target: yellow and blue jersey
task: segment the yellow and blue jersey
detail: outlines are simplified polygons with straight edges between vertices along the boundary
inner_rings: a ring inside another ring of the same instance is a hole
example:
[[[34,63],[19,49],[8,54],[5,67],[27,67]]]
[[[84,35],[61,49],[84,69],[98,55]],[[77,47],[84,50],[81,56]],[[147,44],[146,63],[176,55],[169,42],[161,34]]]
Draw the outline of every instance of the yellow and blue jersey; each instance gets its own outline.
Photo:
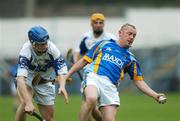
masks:
[[[139,81],[143,80],[143,79],[139,64],[137,60],[133,54],[127,49],[122,47],[113,40],[103,40],[94,45],[89,51],[83,58],[85,60],[89,62],[90,64],[89,69],[88,67],[85,71],[86,73],[91,72],[93,72],[99,75],[103,75],[108,77],[112,82],[113,84],[117,84],[119,80],[122,80],[124,76],[124,73],[128,73],[131,79],[135,81]]]

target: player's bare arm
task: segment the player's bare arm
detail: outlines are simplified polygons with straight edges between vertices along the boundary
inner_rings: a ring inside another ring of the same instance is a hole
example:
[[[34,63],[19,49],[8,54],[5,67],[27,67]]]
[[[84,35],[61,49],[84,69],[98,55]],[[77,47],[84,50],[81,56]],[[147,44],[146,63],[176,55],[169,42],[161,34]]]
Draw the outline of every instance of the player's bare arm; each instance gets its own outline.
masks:
[[[75,72],[81,69],[88,64],[88,62],[82,58],[80,60],[71,67],[67,75],[67,78],[74,74]]]
[[[74,55],[73,58],[75,64],[79,59],[80,61],[81,56],[79,52],[74,52]]]
[[[150,88],[145,82],[146,81],[135,81],[136,86],[142,91],[146,94],[154,98],[157,102],[162,103],[162,104],[166,102],[166,98],[165,94],[161,93],[157,93]],[[163,100],[160,99],[160,97],[163,97]]]
[[[58,94],[63,94],[64,98],[65,98],[65,102],[68,103],[69,102],[68,95],[68,94],[65,88],[66,80],[65,75],[60,75],[58,76],[57,77],[57,81],[60,86],[58,90]]]
[[[32,114],[35,109],[33,103],[32,102],[32,98],[28,91],[26,87],[25,81],[25,77],[24,76],[20,76],[18,77],[17,78],[17,88],[20,95],[21,98],[22,96],[22,100],[25,104],[25,112],[30,113],[28,114]]]

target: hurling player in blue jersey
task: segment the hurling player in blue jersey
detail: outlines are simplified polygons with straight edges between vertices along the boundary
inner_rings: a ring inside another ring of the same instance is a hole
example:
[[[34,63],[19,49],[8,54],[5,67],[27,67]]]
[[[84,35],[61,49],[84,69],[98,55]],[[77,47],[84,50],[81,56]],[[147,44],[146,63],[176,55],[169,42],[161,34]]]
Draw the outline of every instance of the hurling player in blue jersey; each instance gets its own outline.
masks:
[[[65,101],[68,102],[68,95],[65,88],[65,76],[63,75],[67,74],[67,67],[65,62],[60,52],[57,48],[49,39],[49,35],[47,31],[48,30],[46,30],[40,26],[36,26],[31,28],[28,32],[29,41],[26,42],[23,46],[20,52],[19,57],[18,67],[17,74],[17,87],[18,95],[20,99],[20,103],[21,102],[16,114],[16,121],[25,121],[26,119],[26,113],[30,114],[30,115],[34,112],[35,108],[33,104],[32,99],[33,98],[35,103],[37,104],[40,112],[43,118],[47,121],[53,121],[54,110],[53,106],[54,104],[55,94],[55,90],[54,86],[52,82],[57,78],[57,81],[60,85],[59,90],[58,90],[60,95],[61,92],[65,97]]]
[[[165,103],[166,99],[165,95],[161,93],[157,93],[150,88],[145,82],[142,75],[139,64],[135,57],[129,50],[136,36],[136,29],[134,25],[128,24],[124,24],[119,31],[119,39],[117,42],[113,40],[104,40],[99,42],[81,59],[75,64],[73,66],[68,72],[67,77],[71,76],[75,72],[83,67],[88,64],[91,65],[85,70],[86,74],[86,78],[82,83],[81,88],[84,96],[85,104],[81,106],[80,117],[80,121],[87,121],[87,118],[90,114],[93,108],[98,104],[102,117],[102,121],[115,121],[116,111],[117,113],[117,108],[120,104],[118,92],[116,86],[119,82],[119,81],[123,79],[125,73],[128,73],[130,77],[134,82],[137,87],[146,94],[153,98],[160,103]]]
[[[91,31],[85,32],[79,45],[76,49],[74,54],[73,56],[74,62],[77,62],[81,57],[82,56],[86,54],[93,46],[94,45],[98,42],[102,40],[111,40],[109,39],[117,40],[117,38],[112,34],[105,31],[104,30],[105,20],[105,16],[101,13],[93,13],[90,18],[91,25],[92,29]],[[93,109],[92,114],[93,118],[97,121],[101,121],[102,119],[101,120],[101,115],[97,108]],[[84,69],[89,67],[87,66]],[[82,104],[83,106],[83,101]],[[90,121],[90,119],[88,120]]]

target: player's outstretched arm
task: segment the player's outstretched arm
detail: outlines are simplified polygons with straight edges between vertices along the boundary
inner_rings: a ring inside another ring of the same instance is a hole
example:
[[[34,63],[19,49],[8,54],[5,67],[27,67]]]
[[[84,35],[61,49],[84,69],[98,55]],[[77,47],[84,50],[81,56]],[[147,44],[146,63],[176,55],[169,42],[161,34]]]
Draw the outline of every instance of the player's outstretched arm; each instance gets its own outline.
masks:
[[[68,78],[76,72],[83,68],[84,66],[88,64],[88,62],[82,58],[72,66],[68,72],[68,73],[66,77],[67,78]]]
[[[74,63],[78,62],[79,59],[80,61],[81,56],[79,52],[74,52],[74,54],[73,59]]]
[[[142,91],[149,96],[153,97],[155,100],[161,104],[164,104],[165,103],[167,98],[166,98],[165,94],[161,93],[157,93],[148,86],[145,82],[146,81],[135,81],[136,86]]]
[[[64,96],[65,100],[66,104],[67,103],[69,102],[68,95],[68,94],[65,88],[66,80],[65,75],[60,75],[58,76],[57,77],[57,81],[60,86],[58,90],[58,94],[62,94]]]

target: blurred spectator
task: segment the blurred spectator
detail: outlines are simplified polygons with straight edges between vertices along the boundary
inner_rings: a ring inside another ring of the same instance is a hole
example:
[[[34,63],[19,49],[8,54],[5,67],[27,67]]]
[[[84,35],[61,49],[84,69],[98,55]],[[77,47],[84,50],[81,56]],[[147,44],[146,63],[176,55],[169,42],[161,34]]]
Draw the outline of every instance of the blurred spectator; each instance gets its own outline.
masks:
[[[13,59],[10,61],[9,68],[7,71],[7,72],[6,76],[9,78],[6,78],[10,81],[11,93],[13,97],[13,109],[15,112],[19,104],[19,100],[17,94],[15,82],[16,77],[17,73],[18,64],[17,63],[17,59]]]

